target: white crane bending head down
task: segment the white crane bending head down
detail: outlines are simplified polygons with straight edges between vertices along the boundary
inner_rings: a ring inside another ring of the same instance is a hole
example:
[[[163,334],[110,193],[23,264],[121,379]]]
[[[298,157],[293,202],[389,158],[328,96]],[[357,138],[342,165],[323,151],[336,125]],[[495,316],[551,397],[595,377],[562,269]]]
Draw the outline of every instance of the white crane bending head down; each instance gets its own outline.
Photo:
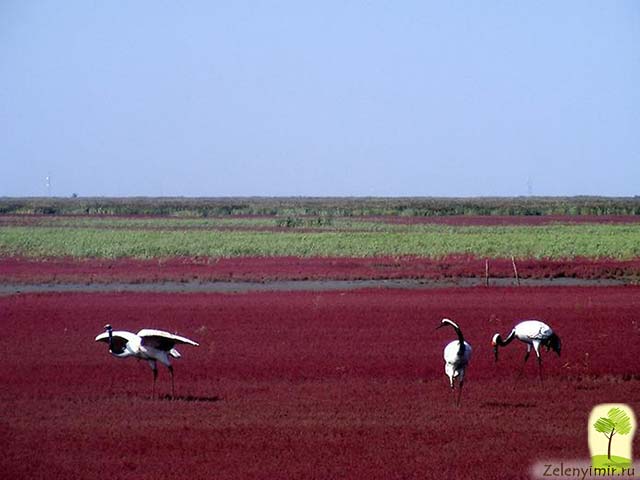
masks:
[[[527,351],[525,355],[521,373],[530,355],[532,346],[537,356],[540,376],[542,380],[542,360],[540,354],[540,345],[545,346],[548,351],[553,349],[560,357],[561,349],[561,341],[557,334],[546,324],[537,320],[527,320],[517,324],[512,330],[508,336],[503,340],[501,336],[496,333],[492,339],[492,344],[494,348],[495,361],[498,362],[498,348],[506,346],[515,338],[516,338],[527,345]]]
[[[155,386],[158,374],[157,367],[158,361],[167,367],[171,375],[172,391],[172,397],[175,396],[174,377],[173,368],[168,357],[181,358],[180,353],[174,348],[176,344],[186,344],[198,347],[199,344],[187,338],[159,330],[151,329],[142,329],[136,334],[125,331],[113,331],[112,326],[108,324],[103,328],[107,331],[95,337],[95,341],[108,343],[110,353],[114,356],[119,358],[134,357],[148,361],[153,371],[152,398],[155,394]]]
[[[460,327],[450,319],[444,318],[436,329],[442,328],[447,325],[453,327],[459,339],[451,342],[444,348],[445,374],[449,377],[451,392],[454,393],[455,387],[454,380],[458,379],[458,386],[459,390],[457,400],[454,398],[455,405],[459,407],[466,368],[470,360],[472,352],[472,348],[470,344],[465,341]]]

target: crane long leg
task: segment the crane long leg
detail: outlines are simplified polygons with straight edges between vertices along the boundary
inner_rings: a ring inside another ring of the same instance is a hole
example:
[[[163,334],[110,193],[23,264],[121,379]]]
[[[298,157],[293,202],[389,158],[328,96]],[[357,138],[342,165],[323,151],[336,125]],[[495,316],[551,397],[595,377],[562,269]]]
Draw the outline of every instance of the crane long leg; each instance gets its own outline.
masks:
[[[157,366],[155,361],[149,361],[150,364],[152,369],[153,375],[152,393],[151,397],[152,401],[155,397],[155,389],[158,373]]]
[[[524,357],[524,361],[521,367],[519,374],[517,378],[519,379],[523,374],[525,366],[529,358],[530,354],[530,349],[528,349]]]
[[[457,407],[460,407],[461,398],[463,383],[463,381],[460,381],[459,384],[459,389],[457,401]]]
[[[452,395],[451,396],[452,400],[455,406],[455,390],[454,377],[449,377],[450,385],[450,391]]]
[[[543,374],[542,363],[542,359],[540,355],[539,354],[537,358],[539,369],[539,371],[540,381],[543,382]]]
[[[174,377],[174,373],[173,366],[169,364],[168,368],[170,375],[171,379],[172,395],[172,399],[175,398],[175,392]]]

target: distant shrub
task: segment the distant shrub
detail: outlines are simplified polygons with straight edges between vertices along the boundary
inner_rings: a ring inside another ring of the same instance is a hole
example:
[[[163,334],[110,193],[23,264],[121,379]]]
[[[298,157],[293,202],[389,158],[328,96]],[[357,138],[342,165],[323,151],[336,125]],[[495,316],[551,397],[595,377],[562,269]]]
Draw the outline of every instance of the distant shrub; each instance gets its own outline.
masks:
[[[441,198],[419,197],[397,198],[314,198],[305,197],[285,198],[264,198],[258,197],[236,198],[190,198],[174,197],[162,198],[142,197],[120,198],[0,198],[0,214],[93,215],[124,216],[128,215],[213,217],[250,215],[255,216],[275,216],[296,218],[315,217],[328,221],[332,217],[380,216],[385,215],[404,217],[425,217],[471,215],[490,216],[502,215],[517,216],[566,215],[640,215],[640,197],[540,197],[486,198]]]

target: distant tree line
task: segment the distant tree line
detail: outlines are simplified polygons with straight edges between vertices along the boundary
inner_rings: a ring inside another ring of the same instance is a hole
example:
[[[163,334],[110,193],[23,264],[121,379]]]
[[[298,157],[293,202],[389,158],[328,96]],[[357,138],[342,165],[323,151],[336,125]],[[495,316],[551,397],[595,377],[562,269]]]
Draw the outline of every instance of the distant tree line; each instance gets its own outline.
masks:
[[[159,198],[145,197],[112,198],[102,197],[47,198],[35,197],[13,198],[0,198],[0,214],[35,215],[98,215],[125,216],[130,215],[159,216],[210,217],[242,215],[295,217],[300,216],[346,217],[369,216],[396,216],[419,217],[468,215],[489,216],[493,215],[528,216],[553,215],[640,215],[640,196],[630,197],[489,197],[465,198],[395,197],[391,198],[369,197],[322,198],[318,197],[258,197],[198,198],[176,197]]]

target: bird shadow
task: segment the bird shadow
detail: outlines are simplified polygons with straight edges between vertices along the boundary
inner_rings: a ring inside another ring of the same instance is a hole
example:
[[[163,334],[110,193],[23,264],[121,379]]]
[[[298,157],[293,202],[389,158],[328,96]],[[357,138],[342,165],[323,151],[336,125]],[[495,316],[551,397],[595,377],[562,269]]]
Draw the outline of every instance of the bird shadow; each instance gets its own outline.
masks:
[[[488,408],[535,408],[537,404],[526,402],[509,402],[492,401],[488,402],[485,402],[480,406]]]
[[[158,400],[165,401],[172,401],[195,402],[217,402],[223,400],[218,396],[205,396],[183,395],[179,395],[173,396],[168,394],[158,397]]]

